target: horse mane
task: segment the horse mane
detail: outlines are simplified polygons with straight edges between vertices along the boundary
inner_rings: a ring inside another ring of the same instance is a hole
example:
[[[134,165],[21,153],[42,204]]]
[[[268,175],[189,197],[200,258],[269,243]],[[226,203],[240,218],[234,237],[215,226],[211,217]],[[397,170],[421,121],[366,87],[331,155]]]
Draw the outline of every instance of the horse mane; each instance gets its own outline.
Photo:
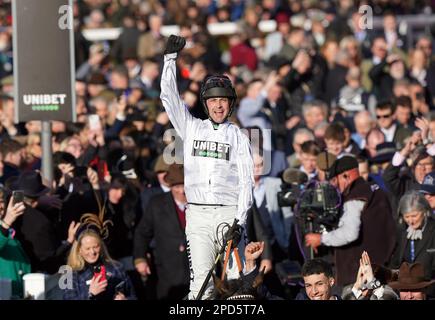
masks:
[[[241,278],[228,280],[226,275],[223,280],[219,277],[217,275],[213,274],[214,289],[211,295],[210,300],[259,300],[263,298],[260,293],[259,289],[263,282],[264,274],[263,270],[256,275],[254,279],[249,280],[246,276]]]

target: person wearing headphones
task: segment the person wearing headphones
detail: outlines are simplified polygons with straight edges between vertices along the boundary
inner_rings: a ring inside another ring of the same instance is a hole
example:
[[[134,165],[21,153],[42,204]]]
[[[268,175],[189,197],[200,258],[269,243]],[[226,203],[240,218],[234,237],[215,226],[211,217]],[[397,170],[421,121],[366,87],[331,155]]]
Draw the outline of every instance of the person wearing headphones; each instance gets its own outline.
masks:
[[[189,299],[208,299],[213,288],[210,280],[203,295],[199,294],[207,276],[213,265],[220,246],[229,240],[233,240],[232,247],[238,247],[243,264],[244,241],[245,237],[244,227],[246,223],[247,213],[253,202],[254,170],[249,138],[235,125],[228,121],[236,102],[237,96],[230,79],[223,75],[208,76],[203,81],[200,92],[200,98],[209,119],[203,120],[194,117],[190,114],[178,92],[176,77],[176,61],[178,53],[185,47],[186,39],[171,34],[168,40],[165,52],[161,83],[161,100],[171,122],[183,142],[185,191],[188,204],[186,208],[186,229],[187,245],[190,267],[190,288]],[[237,265],[231,257],[227,274],[228,279],[239,278],[239,271]],[[227,226],[226,230],[219,230],[219,226]]]
[[[334,162],[329,171],[330,182],[339,190],[342,196],[342,214],[339,221],[338,226],[335,230],[323,234],[315,233],[309,233],[305,235],[306,246],[313,248],[315,252],[320,245],[334,247],[337,285],[343,287],[354,282],[354,278],[359,268],[359,260],[364,250],[368,253],[373,263],[384,265],[390,260],[395,244],[395,224],[390,203],[386,194],[378,185],[369,183],[361,177],[358,168],[358,161],[352,156],[344,156]]]

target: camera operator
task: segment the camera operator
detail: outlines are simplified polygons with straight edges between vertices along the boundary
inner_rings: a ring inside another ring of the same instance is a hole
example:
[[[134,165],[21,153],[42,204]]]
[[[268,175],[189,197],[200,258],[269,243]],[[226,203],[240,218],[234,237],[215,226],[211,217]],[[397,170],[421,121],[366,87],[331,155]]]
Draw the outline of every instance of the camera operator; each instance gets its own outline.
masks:
[[[305,237],[306,246],[310,246],[316,251],[320,245],[335,247],[335,259],[337,274],[337,284],[342,287],[354,282],[354,276],[358,269],[359,258],[364,250],[368,252],[374,263],[382,265],[388,262],[394,248],[395,240],[395,225],[389,201],[386,194],[376,185],[371,185],[362,178],[359,173],[357,160],[350,156],[344,156],[334,162],[329,172],[331,183],[338,188],[343,198],[343,213],[339,221],[338,228],[328,233],[308,233]]]

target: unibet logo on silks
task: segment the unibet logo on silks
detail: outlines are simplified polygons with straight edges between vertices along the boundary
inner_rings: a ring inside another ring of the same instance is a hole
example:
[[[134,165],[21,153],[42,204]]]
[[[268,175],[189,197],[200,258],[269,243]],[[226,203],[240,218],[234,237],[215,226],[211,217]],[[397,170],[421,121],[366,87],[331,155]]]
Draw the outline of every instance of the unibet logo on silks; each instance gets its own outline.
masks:
[[[230,145],[228,144],[210,141],[206,141],[194,140],[193,145],[192,156],[206,157],[225,160],[229,161],[230,157]]]

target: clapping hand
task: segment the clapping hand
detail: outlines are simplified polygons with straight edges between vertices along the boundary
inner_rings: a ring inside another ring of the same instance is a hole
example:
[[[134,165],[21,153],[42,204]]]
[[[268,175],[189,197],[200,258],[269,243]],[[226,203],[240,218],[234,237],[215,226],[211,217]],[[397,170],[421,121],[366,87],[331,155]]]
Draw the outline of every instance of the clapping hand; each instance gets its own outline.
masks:
[[[426,118],[422,117],[415,119],[415,126],[419,129],[421,130],[421,137],[423,140],[424,141],[428,138],[429,128],[429,122]]]
[[[367,252],[365,251],[364,251],[360,260],[360,265],[363,278],[362,277],[363,283],[363,287],[369,283],[374,279],[373,270],[371,264],[370,259]]]
[[[365,251],[364,251],[360,259],[360,265],[358,271],[356,280],[353,288],[356,290],[361,290],[364,297],[368,296],[369,290],[367,287],[367,284],[371,282],[374,278],[373,270],[371,264],[370,259],[367,252]]]

